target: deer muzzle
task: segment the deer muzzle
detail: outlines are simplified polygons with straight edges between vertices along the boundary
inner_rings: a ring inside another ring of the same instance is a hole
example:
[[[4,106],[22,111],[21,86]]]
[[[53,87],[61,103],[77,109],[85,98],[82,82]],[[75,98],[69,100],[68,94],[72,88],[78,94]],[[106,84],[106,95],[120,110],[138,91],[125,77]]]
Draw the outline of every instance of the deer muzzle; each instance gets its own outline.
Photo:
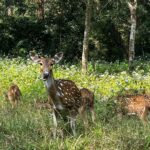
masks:
[[[43,75],[43,80],[47,80],[50,75],[50,73],[48,72],[44,72]]]

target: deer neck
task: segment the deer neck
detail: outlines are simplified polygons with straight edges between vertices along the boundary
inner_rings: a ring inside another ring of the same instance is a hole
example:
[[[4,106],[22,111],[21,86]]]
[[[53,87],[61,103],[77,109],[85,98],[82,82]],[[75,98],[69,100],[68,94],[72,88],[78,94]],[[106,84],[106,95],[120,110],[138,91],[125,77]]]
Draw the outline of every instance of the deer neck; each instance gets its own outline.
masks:
[[[44,82],[46,88],[48,93],[48,95],[52,101],[52,106],[53,104],[54,108],[58,108],[58,109],[62,110],[63,108],[60,98],[60,95],[58,91],[57,92],[57,88],[55,84],[55,81],[52,74],[51,77],[50,77],[45,81]]]
[[[56,92],[56,89],[55,82],[52,72],[50,77],[47,77],[49,78],[45,81],[44,82],[45,86],[49,94],[50,91],[51,92]]]

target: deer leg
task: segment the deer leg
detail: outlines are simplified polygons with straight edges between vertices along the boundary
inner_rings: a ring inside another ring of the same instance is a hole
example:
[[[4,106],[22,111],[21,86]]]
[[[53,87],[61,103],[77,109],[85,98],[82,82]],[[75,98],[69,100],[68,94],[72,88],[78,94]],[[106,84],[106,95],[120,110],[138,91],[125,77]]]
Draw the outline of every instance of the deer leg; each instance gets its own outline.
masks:
[[[82,99],[82,105],[80,109],[80,113],[82,120],[83,118],[84,126],[87,127],[88,127],[88,123],[87,112],[87,108],[86,110],[87,106],[87,100],[89,99],[83,98]]]
[[[15,103],[15,107],[19,106],[18,105],[18,100],[16,98]]]
[[[92,121],[94,124],[95,120],[95,116],[94,105],[94,94],[93,94],[90,105],[90,109]]]
[[[14,103],[12,103],[12,109],[16,108],[15,107]]]
[[[54,126],[53,134],[54,140],[56,138],[57,128],[58,124],[57,123],[56,113],[54,109],[53,108],[52,114],[53,118],[53,122]]]
[[[86,127],[88,127],[88,123],[87,112],[86,107],[81,107],[81,116],[83,120],[85,128]]]
[[[74,112],[70,112],[70,118],[69,116],[70,122],[70,127],[72,131],[74,137],[75,135],[76,137],[76,113]]]
[[[15,101],[14,103],[14,98],[10,97],[8,99],[11,105],[12,109],[14,108],[15,104],[14,105]]]
[[[70,120],[70,126],[74,136],[76,135],[76,123],[75,125],[76,119],[73,117],[71,117]]]
[[[146,125],[148,120],[147,121],[148,111],[148,107],[144,107],[141,112],[140,116],[139,116],[142,121],[144,125]]]
[[[13,101],[12,103],[11,101],[12,109],[15,108],[15,101]]]
[[[95,115],[94,108],[92,107],[90,107],[90,109],[92,120],[93,124],[95,121]]]

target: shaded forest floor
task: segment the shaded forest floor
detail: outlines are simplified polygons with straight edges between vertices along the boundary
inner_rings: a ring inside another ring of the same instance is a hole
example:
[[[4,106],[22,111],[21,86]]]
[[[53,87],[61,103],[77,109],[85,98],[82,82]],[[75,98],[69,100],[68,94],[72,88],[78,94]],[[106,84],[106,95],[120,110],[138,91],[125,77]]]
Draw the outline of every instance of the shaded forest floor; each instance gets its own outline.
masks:
[[[82,150],[92,149],[93,150],[97,149],[110,150],[133,150],[149,149],[150,143],[150,125],[144,126],[136,116],[125,116],[121,119],[117,117],[116,108],[116,100],[115,96],[119,94],[125,94],[127,91],[131,91],[135,93],[140,93],[144,92],[149,93],[150,85],[150,66],[149,62],[137,61],[135,63],[134,70],[128,74],[128,64],[125,62],[119,62],[117,61],[113,63],[103,62],[99,62],[89,63],[89,73],[86,75],[82,75],[80,71],[80,65],[67,65],[69,64],[55,66],[54,71],[54,75],[57,79],[60,78],[73,80],[79,88],[85,87],[95,92],[95,101],[96,123],[94,124],[90,121],[89,127],[85,129],[80,118],[77,119],[77,136],[73,137],[65,126],[66,126],[62,120],[59,121],[58,137],[54,140],[51,135],[52,127],[52,115],[46,110],[39,110],[34,107],[35,102],[37,99],[40,101],[46,100],[46,95],[45,88],[42,81],[39,78],[39,66],[29,61],[27,62],[21,59],[1,59],[0,62],[0,125],[0,149],[22,149],[26,150],[35,149],[39,150],[44,149],[66,149],[71,150],[75,149]],[[22,92],[22,100],[17,109],[12,109],[9,103],[5,99],[3,94],[6,92],[11,83],[16,83],[20,88]],[[62,129],[66,133],[63,139],[61,138],[60,133]]]

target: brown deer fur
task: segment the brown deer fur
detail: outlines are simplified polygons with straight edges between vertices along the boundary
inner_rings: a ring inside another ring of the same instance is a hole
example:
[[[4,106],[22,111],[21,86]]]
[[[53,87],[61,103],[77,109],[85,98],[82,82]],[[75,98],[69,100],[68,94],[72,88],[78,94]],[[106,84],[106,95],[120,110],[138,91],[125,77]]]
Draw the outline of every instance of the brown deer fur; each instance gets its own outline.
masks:
[[[87,110],[89,109],[91,114],[92,120],[94,123],[95,119],[94,104],[94,93],[87,89],[88,88],[83,88],[81,89],[80,89],[82,100],[81,113],[82,115],[83,113],[86,118],[86,114],[85,114]],[[87,124],[87,119],[84,121],[86,121],[85,124]]]
[[[11,86],[10,87],[6,95],[6,99],[9,100],[9,101],[14,109],[15,106],[17,106],[19,99],[20,101],[21,95],[22,95],[20,90],[18,86],[14,84]]]
[[[41,109],[51,109],[51,106],[48,101],[44,102],[36,101],[34,106],[36,107],[34,108]]]
[[[128,95],[124,96],[118,96],[118,98],[117,98],[119,102],[122,113],[126,110],[129,115],[132,114],[136,114],[143,122],[147,122],[147,119],[148,113],[150,109],[150,96],[146,95]]]
[[[57,63],[62,59],[63,55],[63,53],[58,53],[52,58],[39,58],[38,55],[32,52],[30,54],[32,60],[35,62],[39,63],[41,66],[40,68],[42,80],[43,80],[48,94],[48,100],[52,108],[53,114],[52,112],[53,118],[53,120],[55,129],[53,133],[55,139],[56,135],[57,121],[57,114],[58,114],[65,117],[69,119],[70,123],[70,126],[72,130],[74,135],[75,135],[75,122],[76,116],[79,112],[80,106],[81,108],[82,100],[80,91],[73,81],[69,80],[60,79],[56,80],[53,76],[53,65]]]

